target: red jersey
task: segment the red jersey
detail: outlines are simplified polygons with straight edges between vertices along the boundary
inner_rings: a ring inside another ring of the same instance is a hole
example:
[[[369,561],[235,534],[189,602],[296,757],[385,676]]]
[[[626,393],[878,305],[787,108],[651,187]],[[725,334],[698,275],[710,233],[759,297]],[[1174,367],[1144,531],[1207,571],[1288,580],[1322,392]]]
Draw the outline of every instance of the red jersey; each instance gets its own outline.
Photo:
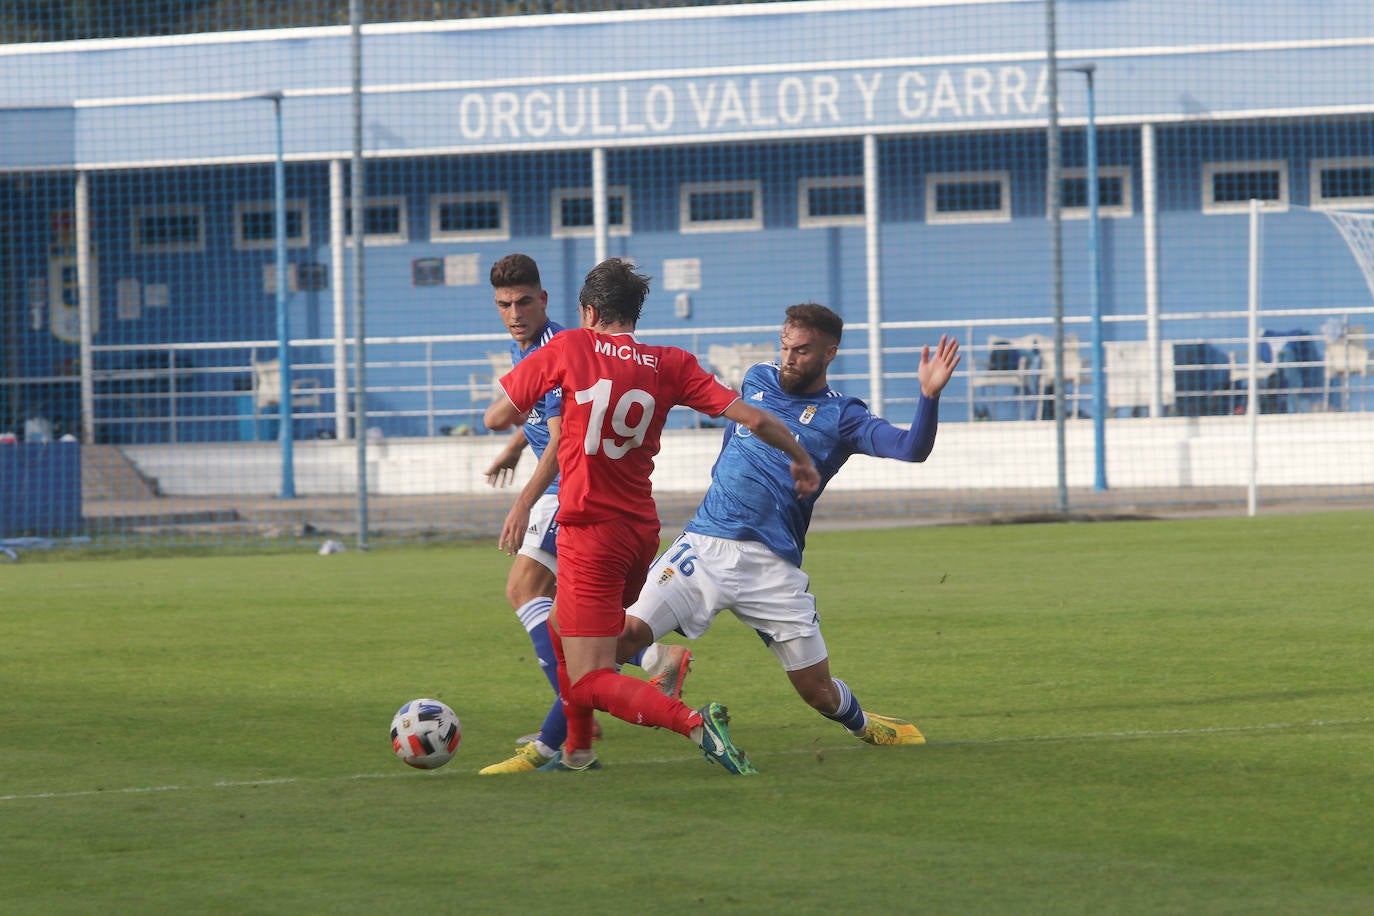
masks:
[[[563,390],[562,428],[558,451],[561,478],[558,521],[580,525],[610,518],[629,517],[659,524],[650,479],[669,408],[682,404],[711,416],[719,416],[739,395],[701,367],[694,355],[677,347],[648,345],[637,341],[631,333],[603,334],[585,328],[564,330],[524,359],[498,382],[518,410],[529,410],[544,393],[558,386]]]

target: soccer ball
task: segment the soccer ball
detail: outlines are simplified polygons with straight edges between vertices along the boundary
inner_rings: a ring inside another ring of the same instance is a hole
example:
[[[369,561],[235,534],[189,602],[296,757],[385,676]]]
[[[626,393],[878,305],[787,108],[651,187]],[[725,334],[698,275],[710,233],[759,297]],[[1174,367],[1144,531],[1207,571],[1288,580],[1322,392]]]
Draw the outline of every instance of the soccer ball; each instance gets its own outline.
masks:
[[[398,710],[392,720],[390,732],[394,752],[407,765],[421,769],[435,769],[447,763],[454,755],[461,739],[461,722],[451,708],[439,700],[420,698],[409,701]]]

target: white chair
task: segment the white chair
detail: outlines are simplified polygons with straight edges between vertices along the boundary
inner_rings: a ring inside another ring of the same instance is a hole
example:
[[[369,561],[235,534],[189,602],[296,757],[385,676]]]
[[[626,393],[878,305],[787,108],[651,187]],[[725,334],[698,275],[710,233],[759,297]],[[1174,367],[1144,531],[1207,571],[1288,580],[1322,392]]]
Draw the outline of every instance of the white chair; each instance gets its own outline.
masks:
[[[1339,409],[1349,410],[1349,392],[1352,376],[1368,377],[1370,358],[1364,328],[1358,324],[1344,329],[1344,333],[1337,338],[1325,340],[1325,403],[1330,404],[1330,395],[1333,382],[1340,379],[1342,385],[1342,395]],[[1363,383],[1360,409],[1364,409]]]
[[[1063,376],[1067,385],[1072,387],[1073,393],[1077,394],[1083,382],[1088,377],[1088,373],[1083,356],[1083,346],[1077,334],[1066,334],[1064,338],[1064,363]],[[1050,358],[1047,362],[1047,374],[1052,378],[1054,377],[1053,354],[1053,347],[1051,346]]]
[[[713,344],[708,347],[707,358],[711,370],[721,382],[738,391],[749,368],[761,362],[772,362],[776,360],[776,351],[772,344],[739,344],[727,345]]]
[[[253,397],[255,434],[262,439],[260,425],[262,419],[275,419],[280,407],[282,389],[280,363],[277,359],[253,361]],[[315,377],[303,376],[293,378],[291,385],[291,403],[292,411],[303,408],[319,410],[323,402],[321,382]]]
[[[1011,341],[1021,351],[1029,369],[1034,369],[1038,365],[1038,372],[1027,372],[1025,395],[1032,397],[1032,408],[1039,407],[1041,398],[1050,398],[1058,374],[1054,335],[1031,334]],[[1077,335],[1065,333],[1063,345],[1066,416],[1074,416],[1077,412],[1072,405],[1070,397],[1077,394],[1086,375],[1082,354],[1082,345]]]
[[[1002,419],[997,410],[997,403],[1005,400],[1011,402],[1017,417],[1023,416],[1020,407],[1025,390],[1026,377],[1022,370],[1026,367],[1026,357],[1009,338],[989,337],[986,357],[975,358],[969,373],[970,398],[975,404],[973,409],[975,418]],[[977,406],[979,391],[990,390],[991,405]],[[1001,389],[1011,389],[1010,397],[1003,397]]]
[[[1122,408],[1134,414],[1148,409],[1152,399],[1152,379],[1150,373],[1149,341],[1110,341],[1103,343],[1106,381],[1106,399],[1109,414]],[[1175,402],[1175,389],[1173,347],[1170,342],[1160,346],[1160,391],[1162,408],[1172,408]]]
[[[1287,338],[1263,338],[1256,350],[1255,384],[1260,412],[1273,411],[1272,402],[1277,396],[1275,380],[1281,376],[1282,368],[1279,364],[1279,355],[1287,342]],[[1231,388],[1238,392],[1244,390],[1249,398],[1249,368],[1248,357],[1239,357],[1235,354],[1231,354],[1230,376]],[[1249,402],[1238,398],[1236,403],[1239,410]],[[1284,392],[1285,398],[1292,400],[1291,394]],[[1265,359],[1266,348],[1269,358]]]
[[[1047,372],[1054,365],[1053,336],[1039,334],[1031,334],[1011,339],[1011,344],[1020,354],[1020,366],[1023,379],[1020,393],[1021,415],[1022,419],[1035,419],[1045,416],[1044,399],[1047,395],[1047,381],[1054,377]]]

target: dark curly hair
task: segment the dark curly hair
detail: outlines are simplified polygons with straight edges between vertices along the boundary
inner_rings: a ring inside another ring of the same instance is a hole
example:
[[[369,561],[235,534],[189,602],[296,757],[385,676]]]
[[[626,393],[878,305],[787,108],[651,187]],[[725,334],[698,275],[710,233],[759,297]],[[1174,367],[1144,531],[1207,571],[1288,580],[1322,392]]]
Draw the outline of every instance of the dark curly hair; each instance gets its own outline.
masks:
[[[785,323],[807,328],[832,337],[838,345],[842,337],[843,320],[835,311],[816,303],[803,303],[789,307],[785,313]]]
[[[600,263],[587,273],[579,297],[579,305],[597,308],[600,322],[611,324],[626,324],[633,327],[639,320],[644,302],[649,292],[650,277],[637,272],[632,261],[622,258],[610,258]]]

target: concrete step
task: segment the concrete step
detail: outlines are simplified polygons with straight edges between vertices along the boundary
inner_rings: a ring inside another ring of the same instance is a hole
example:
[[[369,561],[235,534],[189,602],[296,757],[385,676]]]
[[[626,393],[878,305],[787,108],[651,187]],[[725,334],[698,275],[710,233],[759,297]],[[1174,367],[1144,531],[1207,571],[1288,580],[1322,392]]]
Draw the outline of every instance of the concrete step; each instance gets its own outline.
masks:
[[[108,500],[156,500],[159,496],[156,480],[144,476],[115,445],[84,445],[82,449],[81,472],[82,494],[83,501]]]

